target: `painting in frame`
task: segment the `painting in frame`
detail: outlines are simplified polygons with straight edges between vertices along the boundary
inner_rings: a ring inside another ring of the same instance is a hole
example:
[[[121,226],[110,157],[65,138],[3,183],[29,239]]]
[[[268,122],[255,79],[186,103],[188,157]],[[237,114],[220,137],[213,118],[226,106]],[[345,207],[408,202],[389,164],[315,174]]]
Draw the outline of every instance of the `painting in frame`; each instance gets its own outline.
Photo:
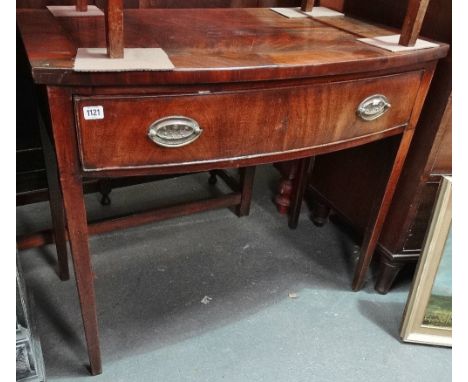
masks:
[[[451,232],[452,214],[452,177],[443,177],[439,190],[436,203],[416,271],[404,313],[400,334],[403,341],[443,346],[452,346],[452,236]]]

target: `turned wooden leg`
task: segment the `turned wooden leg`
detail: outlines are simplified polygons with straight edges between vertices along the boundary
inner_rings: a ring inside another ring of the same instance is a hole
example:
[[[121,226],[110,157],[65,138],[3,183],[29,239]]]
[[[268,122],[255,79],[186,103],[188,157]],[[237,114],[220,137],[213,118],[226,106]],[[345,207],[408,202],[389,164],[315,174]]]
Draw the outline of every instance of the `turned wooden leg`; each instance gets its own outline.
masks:
[[[391,288],[398,274],[401,270],[403,268],[404,264],[400,262],[394,262],[386,258],[382,258],[380,264],[377,278],[375,286],[375,290],[381,294],[386,294]]]
[[[288,212],[291,201],[290,201],[292,190],[293,185],[291,180],[287,179],[282,179],[278,188],[278,193],[275,198],[275,202],[277,206],[279,213],[283,215],[287,214]]]
[[[282,178],[279,185],[277,193],[274,199],[274,201],[280,214],[285,215],[288,213],[291,202],[292,193],[293,185],[293,181],[296,176],[298,164],[297,159],[296,161],[282,162],[273,165],[278,169],[280,173]]]
[[[101,179],[98,184],[99,190],[101,197],[100,201],[101,205],[106,206],[111,204],[111,200],[109,196],[112,190],[112,186],[110,180],[111,179]]]
[[[311,169],[314,162],[315,157],[308,157],[298,161],[297,173],[293,183],[292,195],[290,209],[289,208],[288,224],[289,228],[293,229],[297,228],[302,203],[305,191],[308,181]]]
[[[55,154],[51,141],[40,113],[38,112],[41,139],[43,150],[48,188],[49,200],[52,222],[52,230],[56,248],[57,256],[58,272],[59,278],[63,281],[69,280],[69,269],[68,260],[67,239],[66,226],[62,195],[61,193],[57,170],[57,166]]]
[[[240,171],[240,178],[241,194],[242,194],[241,198],[241,202],[236,208],[235,213],[240,217],[249,215],[253,190],[253,186],[255,171],[256,168],[253,166],[251,167],[242,168],[238,171]]]
[[[316,200],[313,201],[313,206],[311,215],[311,219],[314,224],[318,227],[322,227],[323,226],[327,223],[330,212],[330,207],[326,204]]]
[[[86,212],[84,200],[82,178],[74,124],[74,114],[71,91],[58,87],[47,87],[50,112],[51,123],[55,145],[57,161],[65,214],[77,288],[87,345],[91,371],[93,375],[100,374],[102,370],[98,331],[94,285],[94,275],[92,269],[88,243],[88,230]]]

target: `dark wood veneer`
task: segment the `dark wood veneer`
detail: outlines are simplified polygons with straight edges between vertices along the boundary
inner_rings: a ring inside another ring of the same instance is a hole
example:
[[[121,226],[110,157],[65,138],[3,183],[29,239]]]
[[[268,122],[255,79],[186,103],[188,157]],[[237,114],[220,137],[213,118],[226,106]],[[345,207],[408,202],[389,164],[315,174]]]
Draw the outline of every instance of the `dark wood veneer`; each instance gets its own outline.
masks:
[[[327,144],[339,143],[366,137],[372,140],[372,135],[379,137],[408,123],[421,79],[422,72],[411,72],[406,74],[342,82],[299,86],[293,87],[182,95],[92,97],[88,98],[76,97],[75,108],[79,138],[80,153],[84,171],[175,166],[211,162],[221,166],[238,158],[247,157],[265,156],[317,147]],[[166,148],[155,145],[147,136],[148,128],[153,121],[172,115],[183,115],[195,119],[203,129],[201,136],[190,145],[178,148]],[[392,105],[391,109],[376,121],[363,121],[356,116],[356,108],[363,99],[380,92],[385,93]],[[102,120],[84,120],[83,107],[99,105],[104,107],[107,117]],[[333,126],[329,126],[329,119],[338,121]],[[246,142],[246,137],[256,138]]]
[[[369,72],[369,68],[401,71],[402,67],[439,59],[447,53],[448,46],[411,52],[391,53],[356,41],[356,35],[335,28],[316,19],[288,19],[268,9],[213,9],[171,10],[149,9],[144,11],[131,9],[125,11],[124,23],[126,28],[125,47],[161,47],[167,52],[176,69],[172,71],[155,72],[79,73],[73,71],[73,62],[78,46],[105,47],[105,31],[103,18],[54,18],[48,11],[18,10],[17,19],[36,83],[51,85],[99,86],[128,85],[213,83],[276,80]],[[359,36],[366,37],[375,35],[374,27],[362,25]],[[145,34],[140,33],[137,28],[141,24],[145,25]],[[394,34],[388,29],[386,34]]]
[[[429,0],[409,0],[408,7],[405,19],[404,18],[399,44],[407,46],[414,46],[419,36],[419,35],[429,3]]]

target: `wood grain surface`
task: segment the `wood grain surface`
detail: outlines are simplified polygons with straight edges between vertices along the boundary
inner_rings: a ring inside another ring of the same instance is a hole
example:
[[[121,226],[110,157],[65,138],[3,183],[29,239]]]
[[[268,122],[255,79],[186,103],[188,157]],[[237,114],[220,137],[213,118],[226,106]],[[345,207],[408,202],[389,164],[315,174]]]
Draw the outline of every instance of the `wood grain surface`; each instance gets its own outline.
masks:
[[[387,131],[406,125],[410,117],[423,72],[417,71],[404,74],[359,80],[268,89],[184,95],[85,97],[76,97],[75,109],[78,126],[79,143],[82,163],[85,170],[98,170],[143,167],[174,167],[207,162],[223,167],[242,157],[259,157],[289,152],[294,157],[294,151],[353,140]],[[154,121],[171,116],[184,116],[195,119],[203,130],[201,136],[195,141],[183,147],[167,148],[158,146],[147,137],[149,127]],[[356,111],[362,101],[373,94],[384,94],[392,106],[384,115],[373,121],[364,121],[357,116]],[[95,105],[103,106],[104,119],[86,120],[82,108]]]
[[[430,0],[409,0],[407,12],[403,24],[399,44],[407,46],[414,46],[419,36],[423,23]]]
[[[36,10],[17,10],[17,19],[36,83],[64,85],[99,86],[123,85],[178,84],[270,80],[299,78],[368,72],[374,70],[394,69],[438,59],[447,53],[447,46],[410,52],[393,53],[358,42],[356,37],[370,37],[375,34],[375,27],[361,23],[359,31],[349,31],[330,25],[330,18],[319,19],[288,19],[268,9],[130,9],[124,11],[125,47],[159,47],[165,50],[176,69],[172,71],[160,72],[78,73],[72,70],[77,47],[106,47],[104,18],[54,18],[48,11]],[[394,30],[388,29],[386,34],[394,34]],[[379,34],[385,29],[379,28]]]
[[[106,26],[106,35],[107,53],[110,58],[124,58],[124,33],[123,10],[123,0],[107,0],[105,16]]]

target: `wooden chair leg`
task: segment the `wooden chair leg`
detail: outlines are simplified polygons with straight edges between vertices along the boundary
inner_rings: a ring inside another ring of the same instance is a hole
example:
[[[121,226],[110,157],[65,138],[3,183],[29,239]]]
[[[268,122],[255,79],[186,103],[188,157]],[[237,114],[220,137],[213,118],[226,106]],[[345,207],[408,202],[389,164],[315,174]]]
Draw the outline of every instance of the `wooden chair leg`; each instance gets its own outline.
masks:
[[[308,182],[310,172],[314,162],[315,157],[310,157],[299,160],[298,164],[297,173],[294,179],[293,186],[291,202],[289,209],[288,224],[289,228],[293,229],[297,228],[302,203],[304,195]]]
[[[424,19],[430,0],[409,0],[406,15],[403,24],[399,44],[405,46],[414,46],[418,38]]]
[[[235,213],[240,217],[249,215],[252,196],[253,190],[253,186],[255,171],[255,166],[250,167],[240,168],[240,176],[241,194],[242,194],[241,198],[241,202],[236,208]]]
[[[293,185],[294,178],[296,178],[298,161],[294,160],[292,161],[283,162],[275,163],[274,165],[280,173],[282,178],[279,184],[277,193],[274,198],[274,201],[280,214],[285,215],[288,213],[291,202],[292,193]]]
[[[109,58],[124,58],[124,34],[123,11],[123,0],[107,0],[106,4],[105,13],[107,52]]]
[[[50,138],[47,132],[40,113],[38,113],[42,146],[43,150],[48,188],[49,200],[52,222],[52,228],[57,254],[58,272],[59,278],[63,281],[69,280],[69,269],[68,260],[67,239],[66,226],[62,195],[61,193],[57,170],[57,166],[55,154]]]
[[[315,0],[302,0],[301,3],[301,10],[306,12],[310,12],[312,11],[315,4]]]
[[[292,181],[288,179],[282,179],[279,185],[278,189],[278,193],[275,197],[274,200],[280,214],[283,215],[287,214],[291,203],[290,201],[292,189],[293,188]]]

